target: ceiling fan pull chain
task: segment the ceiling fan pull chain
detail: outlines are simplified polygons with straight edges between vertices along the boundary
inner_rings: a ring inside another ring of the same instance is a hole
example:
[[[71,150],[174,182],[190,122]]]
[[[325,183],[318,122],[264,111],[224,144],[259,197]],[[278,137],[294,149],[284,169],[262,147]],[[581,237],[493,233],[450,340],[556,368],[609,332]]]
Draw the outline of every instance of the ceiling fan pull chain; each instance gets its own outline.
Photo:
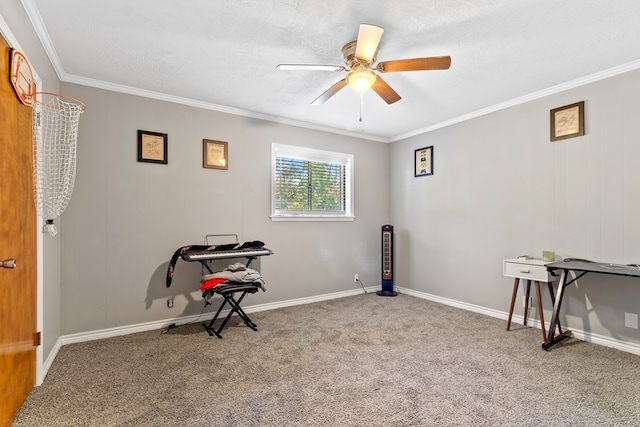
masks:
[[[364,94],[362,91],[360,94],[360,113],[359,122],[362,123],[363,121],[363,114],[364,98]]]

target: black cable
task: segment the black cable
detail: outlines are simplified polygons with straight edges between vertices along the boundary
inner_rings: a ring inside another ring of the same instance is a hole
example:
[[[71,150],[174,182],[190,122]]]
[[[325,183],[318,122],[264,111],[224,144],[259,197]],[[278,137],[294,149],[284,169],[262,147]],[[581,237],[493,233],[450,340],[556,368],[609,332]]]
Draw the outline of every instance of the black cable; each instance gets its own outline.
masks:
[[[356,283],[357,281],[361,286],[364,293],[366,294],[367,292],[364,287],[362,282],[358,279],[356,279]]]

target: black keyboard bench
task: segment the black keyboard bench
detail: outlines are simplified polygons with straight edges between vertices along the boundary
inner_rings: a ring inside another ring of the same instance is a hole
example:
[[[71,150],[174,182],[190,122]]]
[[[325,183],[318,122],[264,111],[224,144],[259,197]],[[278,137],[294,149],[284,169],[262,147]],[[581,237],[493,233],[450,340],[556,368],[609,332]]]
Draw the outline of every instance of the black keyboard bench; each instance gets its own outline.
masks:
[[[233,314],[236,313],[248,327],[257,332],[257,325],[251,321],[240,305],[242,301],[248,293],[254,294],[261,289],[261,283],[257,282],[244,283],[240,282],[226,282],[218,284],[214,287],[203,292],[203,297],[213,296],[213,294],[218,294],[222,296],[224,300],[207,326],[206,322],[202,324],[210,336],[215,336],[221,339],[221,332],[224,328]],[[213,326],[223,309],[228,303],[231,309],[222,322],[216,330]],[[236,299],[233,294],[241,292],[240,297]]]

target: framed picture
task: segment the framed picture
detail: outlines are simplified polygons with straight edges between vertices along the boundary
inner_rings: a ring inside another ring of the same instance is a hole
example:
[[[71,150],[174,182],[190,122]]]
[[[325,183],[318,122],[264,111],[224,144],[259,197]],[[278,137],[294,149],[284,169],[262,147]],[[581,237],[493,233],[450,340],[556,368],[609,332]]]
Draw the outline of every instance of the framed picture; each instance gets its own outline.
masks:
[[[168,134],[146,131],[142,130],[138,130],[138,162],[146,162],[164,164],[168,164]]]
[[[220,141],[203,139],[203,167],[206,168],[228,170],[228,143],[225,141]]]
[[[552,142],[560,140],[585,135],[584,118],[584,101],[551,110],[550,115],[551,130],[550,135],[550,141]]]
[[[415,150],[414,167],[414,177],[433,175],[433,146],[422,148]]]

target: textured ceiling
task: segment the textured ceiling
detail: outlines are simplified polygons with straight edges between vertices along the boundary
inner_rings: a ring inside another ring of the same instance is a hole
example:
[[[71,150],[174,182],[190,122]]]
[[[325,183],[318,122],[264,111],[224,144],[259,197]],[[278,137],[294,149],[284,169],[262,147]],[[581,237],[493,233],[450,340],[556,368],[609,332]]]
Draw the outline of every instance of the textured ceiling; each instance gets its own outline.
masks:
[[[320,1],[288,0],[135,0],[88,1],[84,0],[21,0],[44,44],[61,80],[185,103],[228,112],[330,130],[388,142],[487,111],[603,71],[640,68],[640,2],[636,0],[401,0],[326,0]],[[345,75],[341,72],[319,71],[275,71],[278,63],[310,63],[343,65],[341,47],[357,37],[359,23],[371,23],[385,28],[377,55],[378,61],[429,56],[451,55],[452,63],[450,70],[388,73],[383,77],[403,98],[389,106],[372,91],[361,96],[347,87],[319,107],[309,103]]]

